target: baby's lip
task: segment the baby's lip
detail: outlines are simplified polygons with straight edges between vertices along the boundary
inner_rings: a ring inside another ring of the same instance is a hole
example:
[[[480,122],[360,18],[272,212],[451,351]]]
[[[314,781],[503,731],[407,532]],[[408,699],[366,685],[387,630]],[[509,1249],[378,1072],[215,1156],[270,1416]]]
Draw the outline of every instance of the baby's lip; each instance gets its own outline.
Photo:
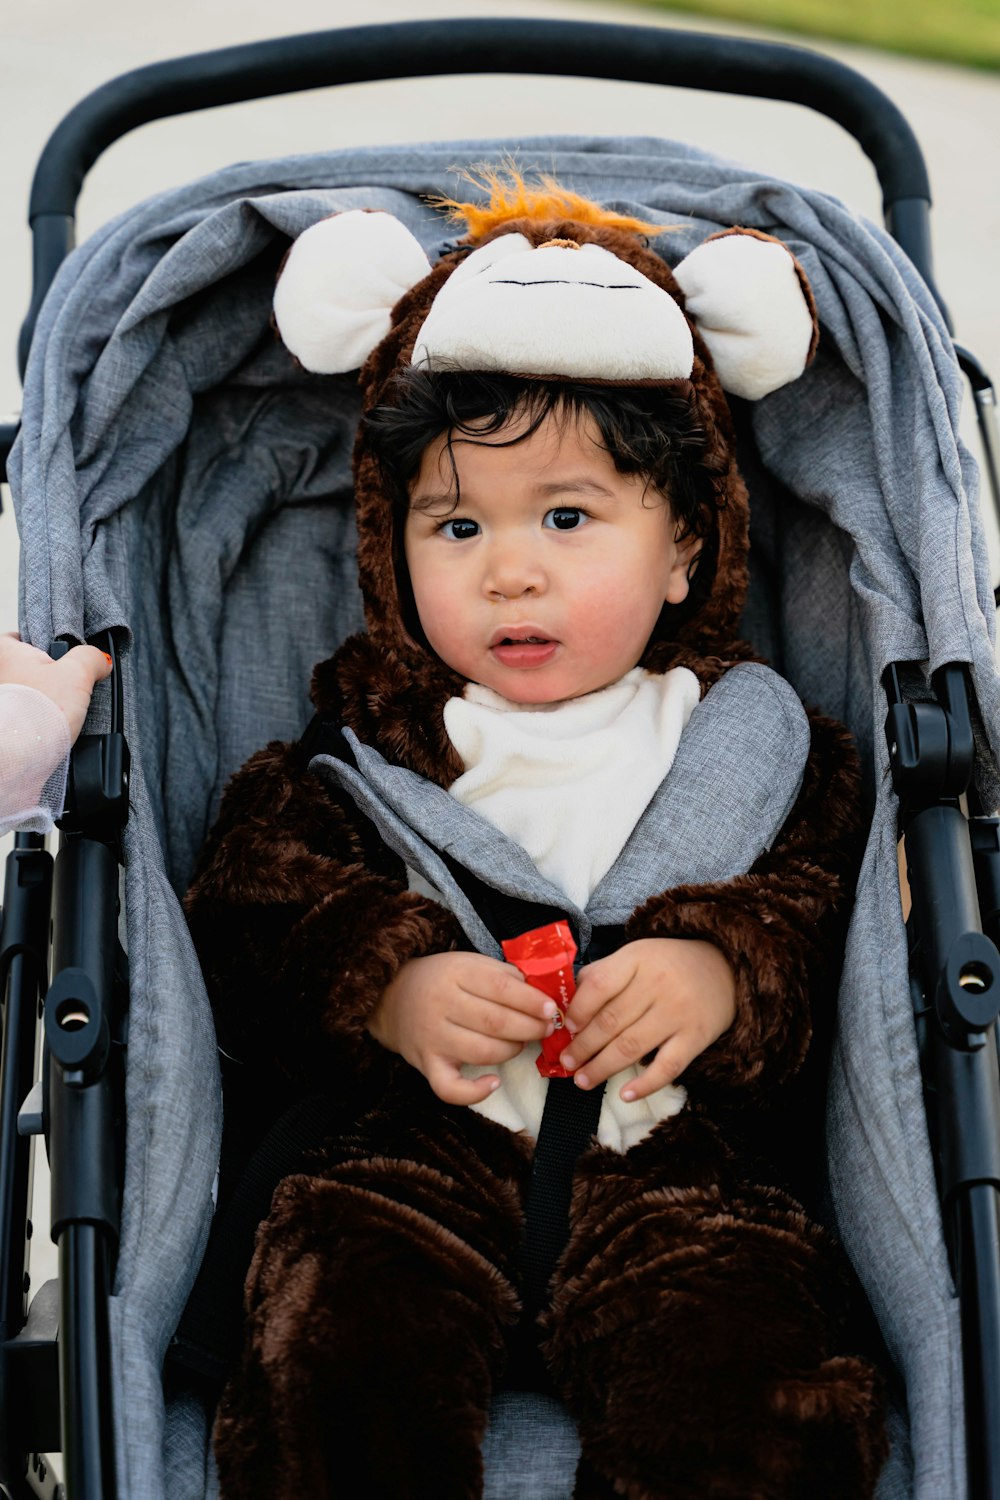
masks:
[[[531,622],[508,624],[497,627],[490,636],[488,643],[488,650],[506,642],[517,643],[531,641],[541,643],[552,643],[556,638],[543,628]]]

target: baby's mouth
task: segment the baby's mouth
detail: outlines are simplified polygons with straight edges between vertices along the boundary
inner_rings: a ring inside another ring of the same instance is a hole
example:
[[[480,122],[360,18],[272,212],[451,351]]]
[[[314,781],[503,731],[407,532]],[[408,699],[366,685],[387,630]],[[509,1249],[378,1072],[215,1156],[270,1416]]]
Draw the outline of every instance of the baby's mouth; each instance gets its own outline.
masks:
[[[517,669],[541,666],[551,660],[558,648],[559,643],[546,635],[533,631],[501,631],[496,633],[489,646],[491,654],[504,666]]]

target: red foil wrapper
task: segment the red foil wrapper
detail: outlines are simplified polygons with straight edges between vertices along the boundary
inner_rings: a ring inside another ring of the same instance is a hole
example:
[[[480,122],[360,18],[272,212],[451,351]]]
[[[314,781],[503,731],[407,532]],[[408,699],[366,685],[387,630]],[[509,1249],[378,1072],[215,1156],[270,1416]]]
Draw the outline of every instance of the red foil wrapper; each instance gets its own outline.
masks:
[[[573,1075],[559,1063],[560,1054],[570,1045],[565,1026],[565,1014],[575,993],[573,963],[577,950],[569,925],[564,921],[556,921],[525,933],[513,939],[502,941],[504,956],[523,973],[527,982],[555,1000],[559,1008],[554,1032],[542,1041],[536,1067],[544,1078],[565,1078]]]

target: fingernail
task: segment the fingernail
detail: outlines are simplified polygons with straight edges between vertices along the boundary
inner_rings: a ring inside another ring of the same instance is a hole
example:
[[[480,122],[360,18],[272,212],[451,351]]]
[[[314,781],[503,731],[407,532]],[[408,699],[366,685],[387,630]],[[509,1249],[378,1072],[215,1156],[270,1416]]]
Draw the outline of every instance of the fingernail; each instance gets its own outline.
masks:
[[[558,1008],[554,1001],[549,1000],[543,1007],[543,1015],[546,1020],[554,1020],[559,1014]]]
[[[106,652],[102,652],[109,666],[113,666],[113,659],[111,655]]]
[[[571,1035],[576,1035],[580,1028],[570,1019],[568,1014],[564,1016],[564,1024]]]
[[[590,1081],[586,1074],[582,1073],[577,1073],[575,1076],[575,1081],[578,1086],[585,1089],[590,1087]]]
[[[556,1029],[556,1024],[554,1021],[550,1020],[547,1025],[543,1036],[546,1038],[554,1034]]]
[[[495,1092],[500,1086],[500,1079],[495,1079],[490,1085],[490,1093]]]
[[[568,1052],[563,1052],[560,1056],[560,1062],[563,1067],[571,1071],[577,1067],[577,1063]]]
[[[634,1100],[636,1096],[634,1089],[624,1089],[621,1094],[621,1098],[625,1101],[630,1102]]]

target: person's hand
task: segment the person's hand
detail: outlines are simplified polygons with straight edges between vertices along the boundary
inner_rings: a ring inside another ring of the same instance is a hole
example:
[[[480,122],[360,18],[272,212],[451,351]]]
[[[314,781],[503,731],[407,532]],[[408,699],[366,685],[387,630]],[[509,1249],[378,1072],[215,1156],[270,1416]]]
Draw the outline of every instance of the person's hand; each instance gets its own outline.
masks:
[[[388,986],[368,1026],[369,1033],[388,1050],[397,1053],[424,1075],[436,1095],[446,1103],[466,1105],[482,1102],[500,1083],[496,1073],[469,1079],[461,1076],[461,1065],[496,1065],[517,1056],[526,1041],[539,1040],[551,1031],[557,1008],[554,1001],[526,983],[519,970],[498,960],[475,953],[449,952],[412,959],[405,963]]]
[[[576,994],[566,1015],[570,1039],[560,1058],[581,1088],[591,1088],[651,1053],[656,1054],[645,1069],[620,1089],[624,1100],[643,1098],[679,1077],[692,1061],[727,1030],[735,1018],[735,980],[727,957],[711,943],[702,940],[653,938],[634,941],[580,971]]]
[[[30,687],[44,694],[63,712],[68,724],[72,741],[76,739],[83,726],[94,686],[109,675],[112,670],[110,656],[96,648],[86,645],[76,646],[55,662],[44,651],[22,642],[16,633],[0,634],[0,684],[13,684]]]

